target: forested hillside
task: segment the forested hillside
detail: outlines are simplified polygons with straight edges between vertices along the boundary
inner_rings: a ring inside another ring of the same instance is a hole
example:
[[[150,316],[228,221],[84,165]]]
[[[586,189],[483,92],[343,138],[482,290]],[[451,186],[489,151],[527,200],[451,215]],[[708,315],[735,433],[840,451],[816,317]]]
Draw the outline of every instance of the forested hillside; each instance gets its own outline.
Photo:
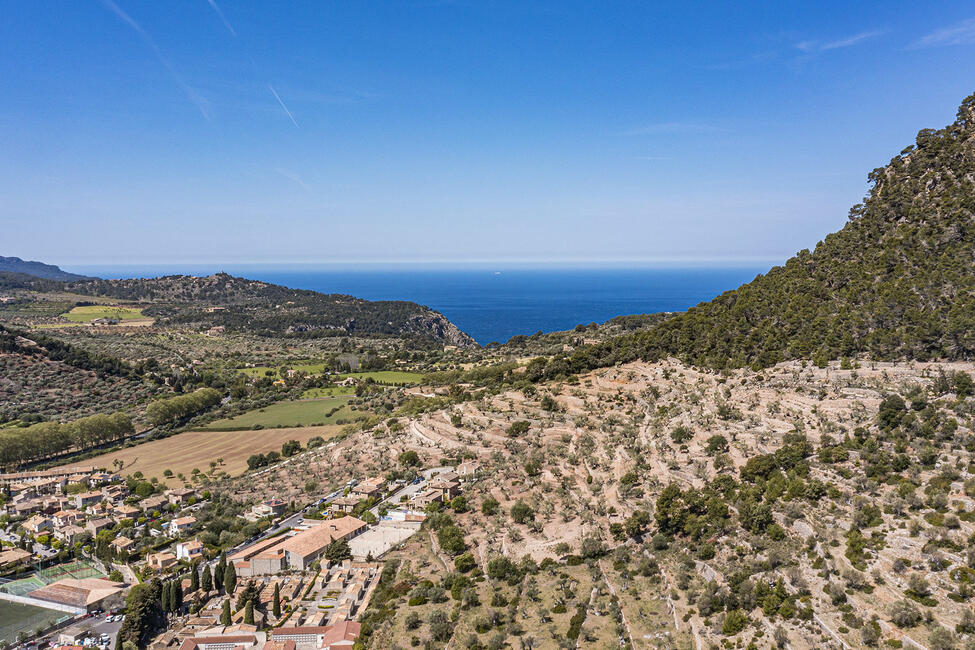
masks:
[[[970,359],[975,357],[975,98],[973,94],[962,103],[954,123],[940,130],[920,130],[916,142],[869,175],[873,185],[864,203],[853,207],[847,225],[818,244],[813,252],[804,250],[770,273],[647,330],[579,349],[550,361],[543,374],[552,377],[631,360],[678,356],[690,362],[715,367],[768,366],[785,359],[833,359],[863,355],[876,359]]]
[[[221,326],[229,330],[267,336],[313,337],[346,336],[390,336],[432,340],[465,347],[475,346],[474,341],[438,312],[409,301],[370,301],[340,294],[325,294],[308,290],[299,290],[221,273],[205,277],[177,276],[143,279],[93,279],[64,283],[40,280],[23,275],[0,273],[0,288],[33,290],[42,292],[65,291],[78,295],[103,297],[149,304],[144,314],[155,318],[158,325],[185,325],[203,328]]]
[[[88,351],[73,345],[33,332],[13,330],[0,326],[0,423],[19,418],[26,420],[69,419],[101,413],[127,409],[148,399],[156,390],[142,380],[144,366],[130,365],[116,358]]]

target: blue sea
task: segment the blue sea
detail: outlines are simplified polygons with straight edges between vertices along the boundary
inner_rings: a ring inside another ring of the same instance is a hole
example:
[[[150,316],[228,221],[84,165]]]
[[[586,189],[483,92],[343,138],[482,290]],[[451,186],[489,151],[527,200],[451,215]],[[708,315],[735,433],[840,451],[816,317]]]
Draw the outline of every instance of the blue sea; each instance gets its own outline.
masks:
[[[350,295],[371,300],[409,300],[439,311],[481,344],[506,341],[514,335],[570,329],[580,323],[603,322],[615,316],[666,311],[682,311],[768,271],[769,265],[692,267],[679,266],[623,268],[435,268],[404,265],[385,268],[341,268],[320,266],[175,264],[148,266],[70,266],[64,270],[107,278],[152,277],[171,274],[207,275],[218,271],[295,288]]]

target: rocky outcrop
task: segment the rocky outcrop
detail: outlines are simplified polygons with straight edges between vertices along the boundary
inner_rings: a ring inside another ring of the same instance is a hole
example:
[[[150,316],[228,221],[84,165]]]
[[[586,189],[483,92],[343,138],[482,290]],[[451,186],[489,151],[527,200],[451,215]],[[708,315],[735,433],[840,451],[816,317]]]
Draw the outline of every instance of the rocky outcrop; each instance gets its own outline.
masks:
[[[445,345],[451,345],[463,348],[479,347],[475,340],[460,329],[439,312],[429,310],[410,318],[407,322],[407,327],[409,332],[424,334],[443,341]]]

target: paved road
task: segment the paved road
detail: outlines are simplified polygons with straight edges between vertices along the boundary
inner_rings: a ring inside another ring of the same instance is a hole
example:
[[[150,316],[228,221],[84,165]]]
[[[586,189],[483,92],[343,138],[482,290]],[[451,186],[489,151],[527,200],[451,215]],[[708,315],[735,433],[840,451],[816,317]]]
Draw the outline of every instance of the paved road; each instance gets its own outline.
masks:
[[[38,543],[34,543],[32,549],[33,553],[37,556],[43,559],[47,559],[57,555],[58,551],[52,548],[42,545]],[[12,531],[16,526],[12,525],[0,533],[0,540],[10,543],[19,548],[21,537]]]
[[[115,642],[123,621],[111,622],[105,620],[106,613],[97,614],[62,627],[53,633],[39,639],[32,644],[32,647],[37,647],[45,642],[55,646],[60,645],[58,638],[60,633],[70,627],[79,626],[90,629],[92,633],[95,637],[100,637],[103,633],[108,635],[108,649],[114,650]]]
[[[113,622],[106,622],[104,613],[90,619],[96,621],[91,628],[96,635],[100,635],[103,633],[107,634],[110,640],[109,644],[109,648],[114,648],[115,643],[118,633],[123,621]]]

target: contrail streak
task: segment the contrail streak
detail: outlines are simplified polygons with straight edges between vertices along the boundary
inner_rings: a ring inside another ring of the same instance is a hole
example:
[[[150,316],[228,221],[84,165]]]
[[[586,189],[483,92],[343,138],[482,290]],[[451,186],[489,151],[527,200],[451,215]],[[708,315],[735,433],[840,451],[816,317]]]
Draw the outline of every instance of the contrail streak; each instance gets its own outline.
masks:
[[[234,37],[237,37],[237,34],[235,30],[220,8],[214,0],[208,0],[208,4],[212,7],[219,17],[225,26]]]
[[[281,98],[275,90],[271,84],[267,84],[269,89],[276,99],[289,118],[293,123],[296,127],[300,128],[294,117],[290,111]]]
[[[196,105],[205,119],[210,120],[207,100],[201,96],[187,84],[168,60],[162,55],[161,51],[149,34],[132,18],[111,0],[102,0],[103,5],[134,30],[152,51],[158,60],[166,69],[185,93],[190,101]]]
[[[297,183],[301,188],[307,192],[311,192],[309,188],[305,183],[302,178],[295,173],[287,169],[278,167],[279,168],[275,168],[275,172],[285,178]]]

